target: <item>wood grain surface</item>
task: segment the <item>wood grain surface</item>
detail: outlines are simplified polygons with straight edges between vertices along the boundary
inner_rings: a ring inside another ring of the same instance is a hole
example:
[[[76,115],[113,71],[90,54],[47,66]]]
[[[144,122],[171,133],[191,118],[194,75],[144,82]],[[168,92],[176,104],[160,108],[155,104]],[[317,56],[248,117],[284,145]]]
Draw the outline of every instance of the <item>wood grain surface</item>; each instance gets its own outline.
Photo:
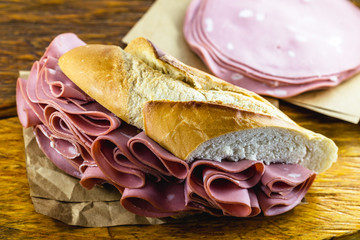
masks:
[[[12,1],[0,1],[0,87],[1,91],[0,100],[0,118],[16,115],[15,102],[15,82],[17,78],[19,70],[28,70],[35,60],[39,59],[51,40],[57,35],[64,32],[73,32],[88,43],[92,43],[117,44],[122,46],[121,39],[140,18],[152,4],[153,0],[129,1],[99,1],[90,0],[86,1],[58,0],[43,0],[23,1],[16,0]]]
[[[268,218],[258,217],[250,219],[215,218],[182,224],[171,224],[151,226],[123,226],[104,228],[85,228],[69,226],[35,212],[30,199],[24,159],[24,148],[22,136],[22,128],[16,116],[15,99],[15,83],[19,70],[28,70],[34,61],[40,57],[53,37],[62,32],[73,32],[88,43],[101,42],[122,45],[121,39],[152,4],[152,0],[130,1],[76,1],[52,0],[18,1],[0,1],[0,146],[0,239],[87,239],[91,238],[106,239],[200,239],[336,239],[351,240],[360,239],[360,126],[348,123],[328,117],[282,102],[279,107],[302,126],[323,134],[334,140],[339,147],[339,159],[331,169],[318,177],[306,197],[307,203],[284,215]]]

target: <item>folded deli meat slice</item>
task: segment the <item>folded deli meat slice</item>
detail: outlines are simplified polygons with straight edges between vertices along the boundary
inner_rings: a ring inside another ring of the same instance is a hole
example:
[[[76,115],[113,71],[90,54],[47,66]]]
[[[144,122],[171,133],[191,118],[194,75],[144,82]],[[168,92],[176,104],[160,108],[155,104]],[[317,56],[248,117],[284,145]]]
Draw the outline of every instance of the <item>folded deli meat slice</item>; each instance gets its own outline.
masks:
[[[70,161],[63,156],[53,147],[52,146],[50,138],[51,138],[49,130],[47,129],[45,125],[40,124],[35,126],[34,127],[34,134],[36,137],[36,139],[40,148],[51,161],[60,169],[72,176],[80,178],[81,174],[78,169],[71,164]]]
[[[301,0],[284,2],[279,0],[268,2],[257,0],[231,1],[201,0],[193,0],[188,8],[184,23],[184,35],[191,48],[199,55],[214,74],[232,83],[251,90],[261,94],[279,97],[288,97],[310,90],[334,86],[349,78],[360,71],[360,58],[352,53],[360,50],[360,31],[354,23],[360,23],[360,10],[346,0],[329,2],[325,0],[313,1],[305,1]],[[340,12],[343,16],[335,18]]]
[[[86,189],[91,189],[96,185],[100,185],[105,183],[110,182],[110,181],[99,168],[100,167],[94,166],[90,166],[86,168],[86,169],[83,173],[80,180],[80,184]],[[121,192],[124,190],[122,189],[120,192]],[[115,184],[112,185],[116,186]]]
[[[277,164],[273,164],[266,167],[265,172],[261,180],[260,191],[257,192],[260,205],[265,215],[270,216],[280,214],[278,213],[291,209],[299,203],[305,195],[309,187],[315,179],[315,174],[311,171],[305,168],[298,169],[296,166],[292,165]]]
[[[213,208],[222,210],[222,214],[240,217],[244,217],[257,215],[260,211],[257,198],[249,192],[260,180],[263,174],[265,166],[260,162],[245,160],[237,162],[221,162],[221,163],[212,161],[198,160],[192,164],[190,172],[187,179],[187,184],[189,187],[187,200],[189,205],[199,209],[204,208],[210,213],[212,208]]]
[[[28,80],[19,78],[17,84],[17,107],[19,119],[24,127],[32,127],[39,146],[50,160],[60,169],[72,176],[78,178],[83,188],[90,189],[96,185],[107,183],[114,185],[122,195],[120,202],[127,210],[139,215],[153,217],[164,217],[171,216],[184,212],[205,212],[218,216],[225,215],[241,217],[255,216],[262,212],[267,215],[276,215],[288,211],[297,205],[306,193],[315,177],[315,173],[297,164],[265,164],[259,161],[245,160],[234,162],[223,159],[219,161],[197,159],[190,163],[175,156],[152,139],[147,136],[145,132],[125,122],[106,109],[77,87],[61,70],[58,65],[58,60],[66,51],[85,44],[73,34],[68,33],[57,36],[47,49],[43,57],[33,65]]]
[[[104,136],[99,136],[94,142],[92,149],[92,155],[97,165],[108,177],[113,182],[122,187],[137,188],[144,186],[145,182],[145,175],[142,169],[138,166],[137,161],[133,156],[127,147],[127,143],[131,135],[129,136],[125,134],[123,130],[124,126],[123,125],[119,128],[110,133]]]
[[[138,159],[142,159],[142,163],[149,167],[159,174],[163,177],[175,177],[183,181],[186,177],[189,169],[188,164],[182,160],[176,157],[163,148],[157,143],[150,138],[143,132],[142,132],[135,136],[127,143],[131,151]]]
[[[136,189],[126,188],[124,192],[120,201],[123,206],[128,210],[138,215],[146,216],[151,217],[165,217],[174,215],[177,213],[182,212],[188,210],[185,204],[184,189],[184,183],[170,182],[164,180],[157,182],[149,180],[141,189]]]

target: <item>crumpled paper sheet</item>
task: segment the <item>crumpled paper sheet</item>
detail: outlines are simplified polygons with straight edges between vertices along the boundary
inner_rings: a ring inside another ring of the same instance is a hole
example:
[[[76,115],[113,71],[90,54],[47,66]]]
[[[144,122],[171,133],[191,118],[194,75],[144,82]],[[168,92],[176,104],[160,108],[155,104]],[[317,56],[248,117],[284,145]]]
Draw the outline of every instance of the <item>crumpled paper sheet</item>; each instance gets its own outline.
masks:
[[[123,39],[123,43],[128,43],[136,37],[144,37],[152,41],[159,48],[183,62],[191,66],[202,70],[206,72],[211,73],[197,55],[190,49],[185,40],[183,34],[183,20],[188,6],[191,0],[157,0],[149,10],[129,32]],[[296,105],[303,107],[322,114],[357,124],[360,120],[360,95],[358,92],[360,89],[360,74],[333,88],[306,93],[301,95],[284,100]]]
[[[79,183],[79,179],[70,176],[58,169],[44,154],[38,146],[36,139],[31,128],[26,128],[23,132],[25,146],[26,164],[27,174],[30,190],[30,195],[36,212],[37,212],[61,221],[67,224],[72,225],[91,227],[103,227],[121,225],[137,225],[160,224],[171,221],[168,219],[148,218],[135,215],[122,207],[119,201],[121,195],[115,188],[110,185],[99,186],[89,190],[82,188]]]

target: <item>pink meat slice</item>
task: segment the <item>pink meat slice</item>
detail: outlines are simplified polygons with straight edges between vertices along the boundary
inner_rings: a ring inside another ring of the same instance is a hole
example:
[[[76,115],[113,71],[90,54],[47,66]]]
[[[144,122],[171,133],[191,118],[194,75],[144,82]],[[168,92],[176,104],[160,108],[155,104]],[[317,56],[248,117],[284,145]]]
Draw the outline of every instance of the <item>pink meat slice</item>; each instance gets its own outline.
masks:
[[[219,64],[214,71],[218,71],[214,74],[223,79],[227,79],[227,81],[235,85],[242,87],[259,94],[279,98],[286,98],[298,95],[305,92],[315,90],[323,89],[336,86],[340,83],[337,79],[333,80],[327,80],[310,82],[305,84],[296,84],[298,85],[290,84],[285,84],[274,86],[272,86],[264,82],[258,81],[239,73],[232,70],[228,68],[222,68]]]
[[[205,63],[212,72],[217,76],[233,84],[258,93],[258,94],[281,98],[291,97],[307,91],[326,88],[338,85],[341,82],[340,79],[344,79],[348,76],[352,75],[353,71],[345,72],[341,78],[334,76],[328,77],[324,77],[321,79],[305,79],[296,83],[298,84],[291,84],[292,80],[288,83],[282,83],[276,80],[260,79],[243,71],[231,61],[224,62],[221,58],[217,57],[222,53],[206,46],[208,44],[201,42],[201,37],[201,36],[191,28],[192,24],[198,22],[199,17],[193,13],[198,8],[190,6],[185,19],[184,32],[187,37],[187,41],[191,47],[201,58],[205,60]],[[200,1],[193,1],[191,5],[200,3]]]
[[[354,56],[353,51],[359,51],[360,31],[354,23],[360,23],[360,11],[348,1],[334,1],[330,3],[326,0],[310,1],[290,1],[284,2],[280,0],[269,2],[247,0],[241,1],[225,1],[221,4],[215,0],[205,0],[200,8],[203,27],[205,36],[210,39],[212,44],[225,55],[236,61],[255,69],[259,72],[274,76],[282,76],[288,78],[300,78],[321,75],[330,75],[359,67],[360,61],[360,56]],[[208,22],[212,22],[212,31],[206,31]],[[333,18],[341,13],[347,13],[341,18]],[[234,49],[229,48],[229,43],[233,43]],[[241,51],[233,51],[233,50],[242,46]],[[218,28],[222,29],[220,35]],[[291,51],[295,54],[292,58]]]
[[[185,200],[186,206],[190,209],[208,213],[215,216],[223,216],[223,211],[219,208],[215,202],[214,202],[209,198],[203,197],[199,195],[194,191],[192,190],[188,181],[189,180],[186,180],[184,189],[185,193]],[[201,187],[200,189],[199,187],[198,191],[202,191]]]
[[[338,77],[327,79],[319,80],[314,81],[306,80],[306,83],[298,84],[294,84],[280,83],[277,81],[268,81],[256,79],[250,77],[246,75],[237,68],[226,64],[217,59],[216,55],[212,52],[207,49],[203,49],[203,45],[197,45],[193,43],[190,37],[188,37],[188,42],[192,47],[195,52],[203,59],[208,59],[205,63],[212,72],[217,76],[222,79],[224,79],[233,84],[247,89],[262,95],[270,96],[278,98],[286,98],[298,95],[298,94],[312,90],[325,88],[332,87],[337,85],[341,82]]]
[[[248,190],[256,185],[260,180],[264,171],[264,165],[260,162],[245,160],[237,162],[219,162],[202,160],[198,160],[192,164],[187,180],[189,186],[187,198],[191,205],[200,205],[203,208],[207,208],[207,212],[213,212],[213,208],[218,208],[222,210],[223,214],[228,215],[242,217],[252,216],[259,212],[258,202],[254,194],[249,194]]]
[[[316,174],[308,169],[296,164],[271,164],[265,168],[265,172],[261,180],[261,191],[257,191],[258,200],[264,215],[269,216],[278,215],[290,210],[300,203],[313,182],[315,180]]]
[[[351,22],[360,22],[360,11],[355,7],[346,1],[339,1],[329,4],[322,1],[292,1],[285,4],[280,1],[268,3],[260,3],[260,1],[226,1],[220,4],[213,0],[193,0],[190,5],[185,18],[184,29],[184,34],[189,44],[215,74],[228,81],[240,79],[240,75],[254,80],[272,84],[280,84],[297,85],[290,88],[277,87],[268,91],[261,90],[257,91],[256,86],[246,79],[234,84],[247,88],[246,84],[250,84],[249,89],[265,95],[284,97],[293,96],[306,91],[333,86],[350,77],[360,71],[360,58],[352,55],[353,49],[359,49],[360,30],[356,28]],[[237,69],[232,78],[219,74],[218,63],[224,70],[224,66]],[[344,18],[333,18],[332,14],[340,9],[348,11],[349,15]],[[348,23],[349,28],[341,27],[344,22]],[[350,39],[355,30],[355,39]],[[327,6],[326,11],[322,11],[325,4]],[[310,84],[319,80],[322,83]],[[312,25],[311,21],[321,23]],[[296,15],[301,13],[301,18]],[[288,11],[283,11],[284,7]],[[306,19],[302,21],[298,19]]]
[[[134,189],[126,188],[123,193],[121,200],[121,204],[128,210],[136,214],[141,216],[156,217],[168,217],[187,210],[185,203],[184,188],[184,183],[177,183],[165,181],[155,182],[156,181],[147,180],[145,186],[140,189]]]
[[[72,176],[79,178],[81,177],[81,173],[65,158],[58,152],[52,147],[51,148],[50,134],[45,125],[39,124],[34,129],[34,134],[36,137],[36,139],[40,148],[51,161],[60,169],[66,173]]]
[[[143,132],[142,132],[137,135],[129,140],[128,146],[132,153],[145,165],[153,169],[158,172],[163,176],[175,177],[182,180],[186,178],[189,169],[188,165],[185,161],[178,158],[163,148],[157,143],[151,139]]]
[[[107,182],[109,182],[109,180],[97,166],[92,166],[94,167],[87,167],[85,171],[84,171],[80,180],[80,183],[82,187],[89,190],[93,188],[93,187],[97,185],[101,185]]]
[[[81,105],[76,104],[66,99],[53,96],[46,81],[46,78],[42,78],[46,75],[40,75],[37,82],[32,83],[33,78],[29,78],[28,83],[28,93],[32,92],[36,92],[37,94],[33,101],[38,101],[42,104],[46,104],[51,106],[57,110],[57,112],[63,113],[68,120],[72,122],[72,126],[75,126],[83,131],[85,134],[94,136],[106,134],[119,126],[120,122],[118,118],[114,116],[111,116],[110,112],[103,107],[99,104],[95,102],[87,102]],[[35,89],[31,89],[34,85],[38,87]],[[46,115],[45,118],[49,118]],[[48,69],[44,69],[45,71]]]
[[[36,104],[32,103],[29,99],[26,93],[26,81],[20,78],[17,81],[16,88],[16,92],[17,114],[20,122],[24,128],[27,128],[31,126],[34,126],[41,123],[41,121],[39,118],[40,114],[37,113],[41,112],[40,107]]]
[[[57,59],[51,58],[49,57],[44,65],[46,65],[46,70],[47,68],[45,80],[49,85],[50,90],[53,96],[59,98],[61,97],[66,98],[73,98],[85,101],[91,101],[92,99],[75,85],[61,70],[57,67],[52,66]]]
[[[65,53],[76,47],[83,45],[85,45],[85,43],[81,40],[75,34],[71,33],[62,33],[54,38],[50,45],[46,50],[43,56],[40,61],[41,61],[50,57],[57,59],[58,59]]]
[[[111,181],[122,187],[127,188],[139,188],[144,186],[145,182],[145,170],[138,166],[140,165],[127,147],[127,143],[130,138],[128,135],[122,133],[123,127],[110,133],[105,136],[99,136],[93,143],[91,152],[94,157],[95,161],[97,165]],[[137,134],[136,129],[130,133],[131,130],[127,132],[133,135]]]

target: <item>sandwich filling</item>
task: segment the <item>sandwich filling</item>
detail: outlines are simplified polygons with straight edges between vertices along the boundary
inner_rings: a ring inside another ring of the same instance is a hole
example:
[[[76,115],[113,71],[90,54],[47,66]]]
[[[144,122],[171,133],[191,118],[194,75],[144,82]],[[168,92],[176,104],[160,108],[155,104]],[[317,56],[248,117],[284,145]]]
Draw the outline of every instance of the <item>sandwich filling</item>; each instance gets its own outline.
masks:
[[[58,60],[61,55],[75,47],[87,45],[75,35],[70,33],[57,36],[49,46],[41,59],[33,64],[28,80],[19,78],[17,82],[17,109],[20,122],[25,128],[32,127],[39,146],[53,163],[60,169],[72,176],[79,179],[82,186],[88,190],[97,185],[108,183],[114,185],[122,194],[120,204],[129,211],[139,215],[150,217],[166,217],[185,212],[205,212],[217,216],[253,217],[261,213],[267,216],[279,215],[292,209],[299,204],[315,179],[315,172],[296,164],[273,163],[266,165],[261,162],[252,160],[243,160],[236,162],[224,160],[218,162],[211,159],[197,159],[191,163],[187,163],[166,150],[139,129],[126,123],[98,103],[79,88],[63,73],[58,65]]]

